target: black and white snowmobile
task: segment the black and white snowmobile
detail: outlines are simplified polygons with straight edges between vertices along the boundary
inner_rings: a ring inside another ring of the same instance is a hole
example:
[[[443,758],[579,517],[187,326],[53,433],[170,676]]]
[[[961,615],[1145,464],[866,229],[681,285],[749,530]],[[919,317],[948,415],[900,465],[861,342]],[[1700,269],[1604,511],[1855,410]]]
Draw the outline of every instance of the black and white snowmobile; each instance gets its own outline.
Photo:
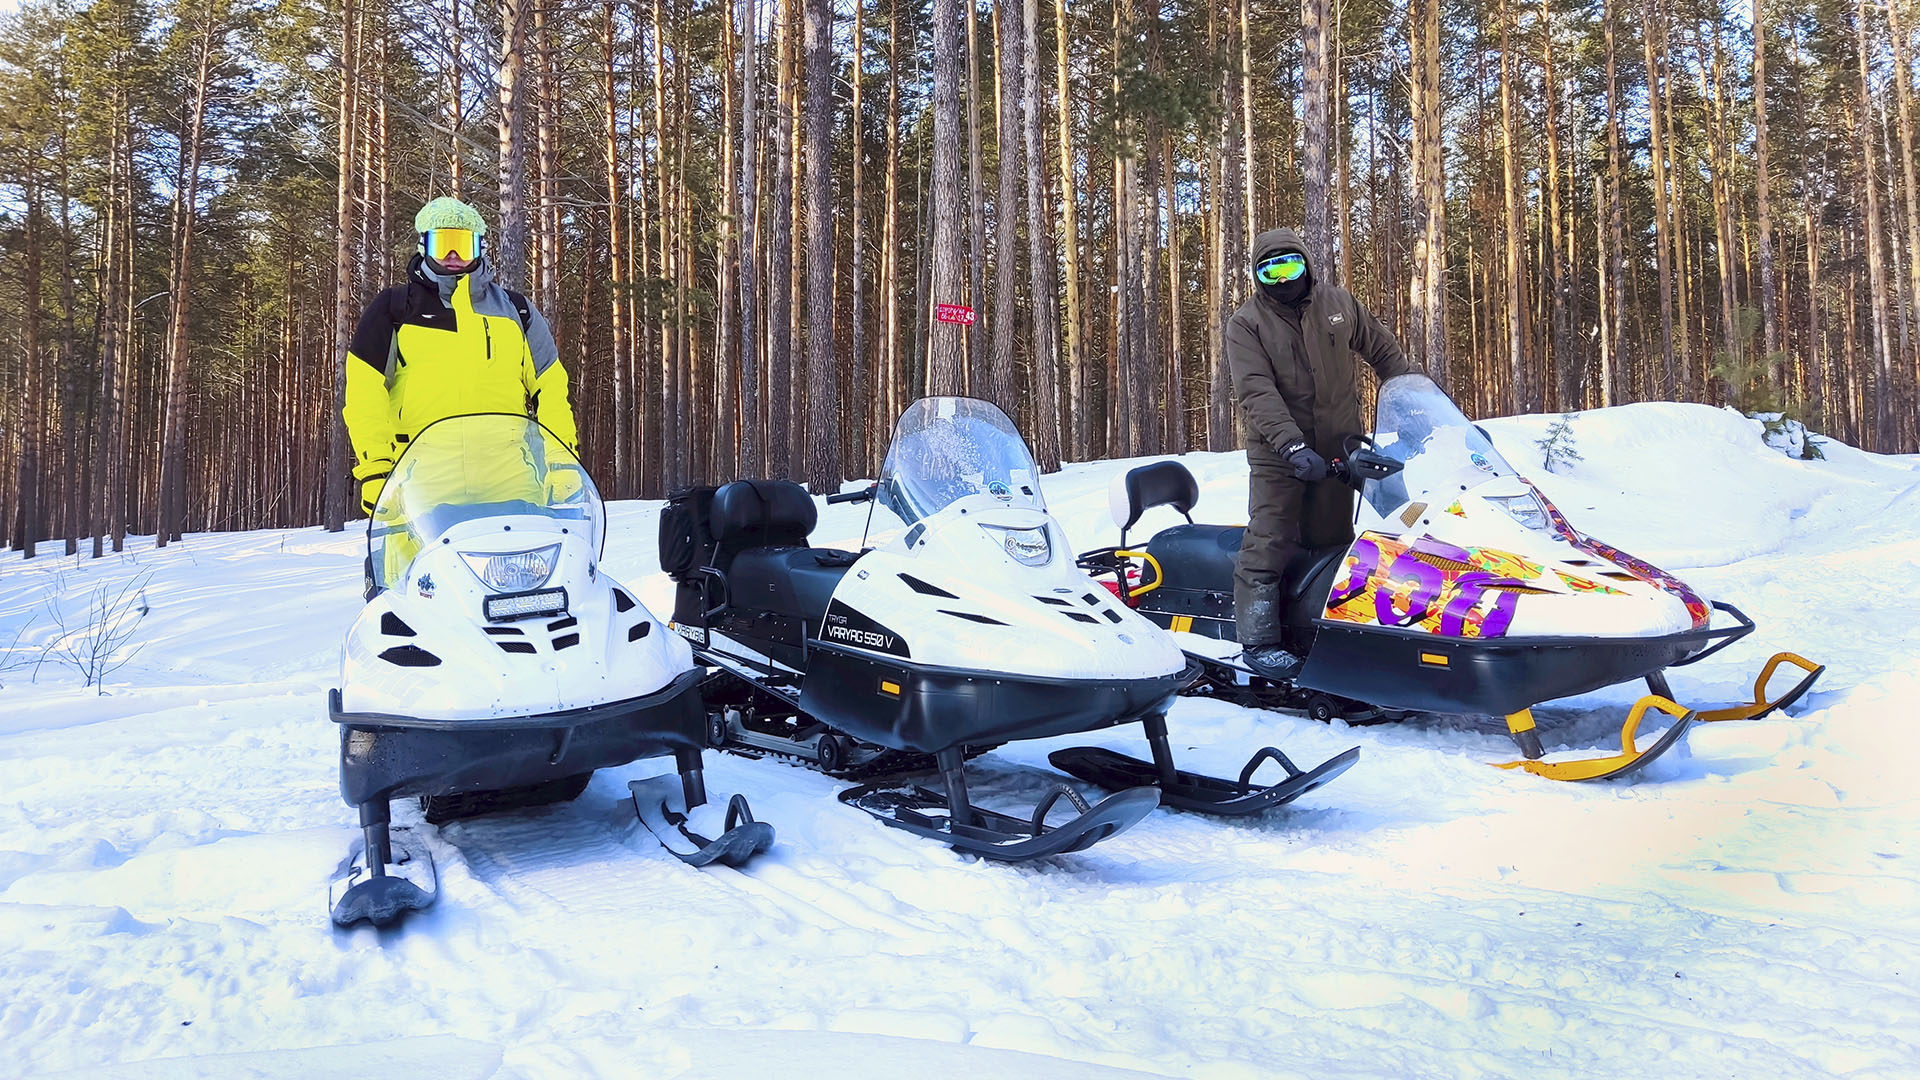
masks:
[[[662,564],[678,582],[674,628],[693,642],[695,655],[724,675],[707,689],[714,744],[754,754],[780,754],[846,778],[898,773],[933,760],[944,791],[893,782],[858,785],[839,796],[887,823],[994,859],[1016,861],[1083,849],[1130,826],[1161,803],[1218,813],[1251,813],[1288,801],[1343,772],[1358,756],[1353,750],[1308,772],[1297,769],[1276,750],[1261,751],[1234,782],[1174,769],[1164,718],[1176,691],[1198,674],[1170,636],[1123,605],[1077,570],[1061,527],[1047,512],[1031,453],[1005,413],[985,402],[945,396],[917,401],[900,420],[878,483],[827,500],[872,503],[862,552],[809,547],[817,510],[805,490],[784,481],[744,481],[677,494],[662,521]],[[1060,784],[1023,818],[989,811],[971,803],[964,774],[966,756],[1004,742],[1076,733],[1137,721],[1145,725],[1152,763],[1091,747],[1059,752],[1053,763],[1116,792],[1092,806],[1071,788]],[[1254,783],[1253,771],[1268,760],[1284,768],[1286,778],[1272,785]],[[1047,815],[1067,803],[1077,815],[1052,825]]]
[[[1526,760],[1504,764],[1557,780],[1588,780],[1631,774],[1681,740],[1692,722],[1750,718],[1791,705],[1809,690],[1823,669],[1792,653],[1780,653],[1766,663],[1749,704],[1700,712],[1677,705],[1664,671],[1699,661],[1750,634],[1755,624],[1731,604],[1706,601],[1674,576],[1574,529],[1429,379],[1412,373],[1385,382],[1377,400],[1376,439],[1354,439],[1334,472],[1361,492],[1353,543],[1303,553],[1285,570],[1286,646],[1307,659],[1291,683],[1269,683],[1238,662],[1232,574],[1245,527],[1192,524],[1198,484],[1178,461],[1153,462],[1115,479],[1109,503],[1122,543],[1082,555],[1082,564],[1140,613],[1174,632],[1207,673],[1189,691],[1361,722],[1400,719],[1415,711],[1501,715]],[[1546,761],[1531,709],[1541,703],[1643,678],[1652,692],[1633,705],[1623,725],[1621,752],[1592,759]],[[1125,537],[1148,509],[1166,505],[1187,519],[1131,549]],[[1665,713],[1673,722],[1648,747],[1636,744],[1637,729],[1648,712]],[[1782,665],[1801,669],[1799,683],[1769,700],[1768,684]]]
[[[678,772],[631,784],[637,814],[663,843],[687,862],[741,861],[771,844],[771,826],[754,821],[742,798],[707,807],[701,757],[706,728],[698,668],[685,641],[659,627],[651,613],[599,566],[606,530],[602,504],[589,476],[563,444],[526,416],[481,413],[431,423],[410,442],[388,479],[369,523],[369,573],[376,593],[350,628],[343,651],[341,686],[330,693],[330,712],[340,731],[340,789],[364,830],[331,884],[332,921],[343,927],[364,920],[381,927],[435,901],[438,880],[427,845],[410,828],[389,829],[391,799],[418,796],[429,824],[500,810],[570,800],[583,792],[593,771],[647,757],[673,755]]]

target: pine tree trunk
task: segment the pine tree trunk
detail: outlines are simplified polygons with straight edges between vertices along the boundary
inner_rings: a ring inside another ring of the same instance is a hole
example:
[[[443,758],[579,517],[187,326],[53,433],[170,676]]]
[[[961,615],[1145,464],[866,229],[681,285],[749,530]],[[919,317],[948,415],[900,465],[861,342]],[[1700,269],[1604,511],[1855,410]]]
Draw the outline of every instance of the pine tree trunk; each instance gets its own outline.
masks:
[[[764,367],[761,350],[764,337],[759,316],[759,201],[758,150],[761,141],[758,114],[759,81],[758,74],[759,0],[744,0],[742,131],[740,151],[741,251],[739,270],[739,351],[741,398],[739,474],[750,478],[767,474],[760,387]]]
[[[774,199],[770,212],[767,378],[769,388],[768,415],[768,472],[775,477],[791,476],[791,383],[793,367],[791,322],[793,289],[792,187],[794,181],[792,99],[792,16],[794,0],[777,0],[775,171],[772,180]]]
[[[1772,368],[1774,385],[1784,388],[1787,384],[1780,336],[1770,197],[1770,168],[1767,120],[1766,50],[1767,24],[1764,0],[1752,0],[1753,61],[1753,96],[1755,116],[1755,147],[1754,164],[1762,323],[1766,363]],[[1920,278],[1916,278],[1916,295],[1920,295]]]
[[[807,355],[808,481],[815,493],[837,492],[840,479],[834,331],[834,237],[832,211],[831,137],[834,106],[832,80],[832,0],[806,0],[805,46],[807,75],[806,140],[808,199]]]
[[[1075,151],[1072,136],[1072,104],[1070,81],[1068,13],[1065,0],[1055,0],[1057,146],[1060,180],[1061,243],[1064,250],[1065,339],[1069,377],[1067,405],[1072,417],[1071,455],[1079,461],[1088,458],[1091,437],[1087,410],[1088,378],[1082,306]]]
[[[1510,400],[1516,412],[1537,412],[1539,405],[1529,378],[1531,333],[1526,288],[1527,269],[1526,260],[1527,231],[1520,191],[1521,181],[1518,164],[1518,119],[1515,113],[1513,84],[1518,75],[1509,41],[1512,13],[1508,0],[1502,0],[1500,15],[1500,76],[1503,182],[1506,217],[1505,249],[1507,286],[1506,295],[1510,381]]]
[[[331,408],[328,412],[328,445],[323,474],[323,522],[328,531],[342,531],[346,514],[349,451],[342,413],[344,404],[346,375],[345,353],[353,331],[354,310],[352,253],[353,165],[357,151],[355,135],[358,112],[359,22],[356,0],[342,0],[341,77],[339,93],[336,206],[335,283],[333,330],[329,343],[329,357],[334,375]]]
[[[1887,281],[1882,256],[1882,221],[1876,173],[1876,155],[1872,146],[1871,87],[1869,76],[1869,8],[1866,0],[1856,0],[1856,35],[1858,68],[1859,106],[1856,117],[1860,155],[1861,185],[1866,211],[1866,231],[1860,239],[1866,246],[1870,299],[1871,358],[1875,365],[1873,397],[1873,450],[1892,452],[1895,442],[1893,403],[1894,392],[1887,312]]]
[[[197,54],[196,73],[188,115],[186,138],[181,147],[183,184],[176,188],[173,214],[174,238],[169,280],[169,308],[165,421],[156,548],[183,535],[185,511],[186,430],[189,368],[187,351],[193,243],[207,98],[210,88],[216,26],[211,4],[202,12],[203,23],[196,40]]]
[[[536,0],[498,0],[501,48],[497,75],[499,168],[498,173],[499,215],[498,227],[490,232],[489,258],[499,282],[509,288],[524,288],[528,233],[524,128],[526,108],[524,90],[526,5]]]
[[[841,411],[844,442],[842,464],[857,475],[866,475],[870,426],[861,419],[870,410],[873,394],[870,384],[871,363],[865,316],[866,253],[866,204],[864,168],[864,0],[853,0],[854,16],[853,49],[849,64],[852,190],[850,222],[851,273],[850,278],[851,408]]]
[[[963,29],[958,23],[965,5],[959,0],[933,0],[933,170],[931,200],[933,221],[931,299],[935,305],[961,303],[965,293],[959,262],[962,218],[966,206],[962,197],[958,151],[962,137],[959,96]],[[964,393],[964,328],[936,320],[920,330],[930,338],[926,394],[950,395]]]
[[[976,0],[962,0],[960,6],[964,24],[964,38],[966,53],[965,96],[968,154],[967,193],[969,258],[966,303],[975,309],[977,319],[965,327],[966,349],[965,379],[969,394],[980,393],[987,381],[988,347],[985,320],[978,317],[987,302],[985,286],[986,251],[984,167],[981,127],[982,97],[979,67],[978,14]]]
[[[1304,238],[1312,264],[1323,279],[1332,269],[1328,208],[1330,193],[1330,175],[1327,157],[1329,84],[1331,76],[1327,54],[1327,28],[1328,0],[1301,0],[1301,29],[1303,53],[1304,123],[1302,186],[1304,205]],[[1249,211],[1248,222],[1255,220]]]
[[[1912,113],[1913,86],[1911,73],[1913,61],[1909,30],[1901,20],[1903,0],[1887,0],[1889,28],[1894,51],[1894,69],[1902,168],[1902,187],[1907,229],[1906,260],[1909,272],[1909,293],[1917,329],[1920,329],[1920,181],[1916,180],[1916,151]],[[1916,383],[1920,383],[1920,355],[1912,358],[1914,367],[1909,377]],[[1909,408],[1908,415],[1912,420],[1916,410]]]
[[[1014,390],[1015,334],[1018,318],[1015,302],[1019,262],[1017,255],[1017,236],[1021,140],[1019,93],[1023,59],[1019,9],[1034,0],[999,0],[995,6],[994,24],[998,65],[996,82],[998,151],[997,190],[994,206],[995,229],[993,327],[993,345],[985,383],[975,391],[1011,415],[1017,415]]]
[[[1674,342],[1673,277],[1671,254],[1674,248],[1669,203],[1665,142],[1663,135],[1664,94],[1658,74],[1660,67],[1654,43],[1658,25],[1653,0],[1643,0],[1642,35],[1650,105],[1650,133],[1656,243],[1657,286],[1660,309],[1659,340],[1662,361],[1658,393],[1665,398],[1676,398],[1680,392]]]
[[[1041,471],[1056,471],[1060,468],[1062,440],[1058,385],[1058,302],[1053,275],[1055,255],[1048,214],[1043,140],[1044,100],[1039,71],[1037,14],[1040,0],[1021,0],[1021,34],[1024,80],[1023,107],[1028,239],[1029,291],[1033,322],[1032,355],[1032,391],[1034,400],[1033,447]]]
[[[626,189],[620,166],[618,119],[615,76],[616,46],[615,2],[606,0],[602,9],[603,56],[602,91],[605,182],[607,205],[612,383],[612,400],[609,420],[612,430],[613,468],[609,498],[629,498],[636,492],[632,418],[635,414],[631,260],[625,244]]]

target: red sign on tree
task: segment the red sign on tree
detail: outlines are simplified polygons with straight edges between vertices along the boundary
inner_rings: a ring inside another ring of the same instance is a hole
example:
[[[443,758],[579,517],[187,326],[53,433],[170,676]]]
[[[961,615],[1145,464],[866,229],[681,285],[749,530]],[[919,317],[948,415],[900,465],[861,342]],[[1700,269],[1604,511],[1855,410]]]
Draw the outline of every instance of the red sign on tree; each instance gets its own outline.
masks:
[[[938,322],[966,325],[971,325],[975,323],[976,317],[974,310],[970,307],[961,305],[941,303],[937,305],[936,317]]]

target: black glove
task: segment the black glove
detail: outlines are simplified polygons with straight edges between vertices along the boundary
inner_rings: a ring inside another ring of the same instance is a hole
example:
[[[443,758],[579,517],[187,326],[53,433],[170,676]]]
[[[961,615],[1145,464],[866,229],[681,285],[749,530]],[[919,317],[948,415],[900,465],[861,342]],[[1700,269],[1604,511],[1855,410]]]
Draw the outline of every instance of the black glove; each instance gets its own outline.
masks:
[[[1329,475],[1329,466],[1325,459],[1310,447],[1302,440],[1294,440],[1280,450],[1280,455],[1292,467],[1294,478],[1308,482],[1315,482],[1323,480]]]

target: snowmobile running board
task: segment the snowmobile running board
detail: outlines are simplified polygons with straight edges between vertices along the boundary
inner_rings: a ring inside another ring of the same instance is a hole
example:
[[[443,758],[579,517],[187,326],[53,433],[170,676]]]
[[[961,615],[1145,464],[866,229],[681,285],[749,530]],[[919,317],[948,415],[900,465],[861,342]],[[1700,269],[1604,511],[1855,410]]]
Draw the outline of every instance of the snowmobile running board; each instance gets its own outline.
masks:
[[[737,868],[771,847],[775,836],[772,824],[755,820],[744,795],[733,794],[725,808],[719,836],[711,839],[697,830],[691,814],[707,803],[702,776],[698,772],[663,775],[628,783],[638,819],[666,849],[688,865],[703,866],[716,861]],[[720,808],[712,807],[713,814],[700,816],[718,817]]]
[[[1080,851],[1127,829],[1159,807],[1160,795],[1154,787],[1133,787],[1090,805],[1068,785],[1056,785],[1037,805],[1031,818],[1024,820],[971,805],[967,796],[961,749],[954,747],[940,751],[936,756],[947,791],[944,795],[917,785],[871,784],[840,791],[839,800],[867,812],[887,825],[946,843],[961,852],[1003,862],[1019,862]],[[1079,812],[1072,820],[1056,825],[1046,825],[1046,816],[1063,798]]]
[[[1154,760],[1150,763],[1105,748],[1081,747],[1057,751],[1049,756],[1050,763],[1068,774],[1111,791],[1146,786],[1158,788],[1161,803],[1172,808],[1219,816],[1245,816],[1286,804],[1342,774],[1359,760],[1360,748],[1352,747],[1308,772],[1300,770],[1277,748],[1267,747],[1254,754],[1234,781],[1178,770],[1173,763],[1164,715],[1149,716],[1143,721]],[[1251,779],[1260,766],[1270,760],[1279,764],[1287,774],[1285,779],[1272,785],[1256,785]]]

